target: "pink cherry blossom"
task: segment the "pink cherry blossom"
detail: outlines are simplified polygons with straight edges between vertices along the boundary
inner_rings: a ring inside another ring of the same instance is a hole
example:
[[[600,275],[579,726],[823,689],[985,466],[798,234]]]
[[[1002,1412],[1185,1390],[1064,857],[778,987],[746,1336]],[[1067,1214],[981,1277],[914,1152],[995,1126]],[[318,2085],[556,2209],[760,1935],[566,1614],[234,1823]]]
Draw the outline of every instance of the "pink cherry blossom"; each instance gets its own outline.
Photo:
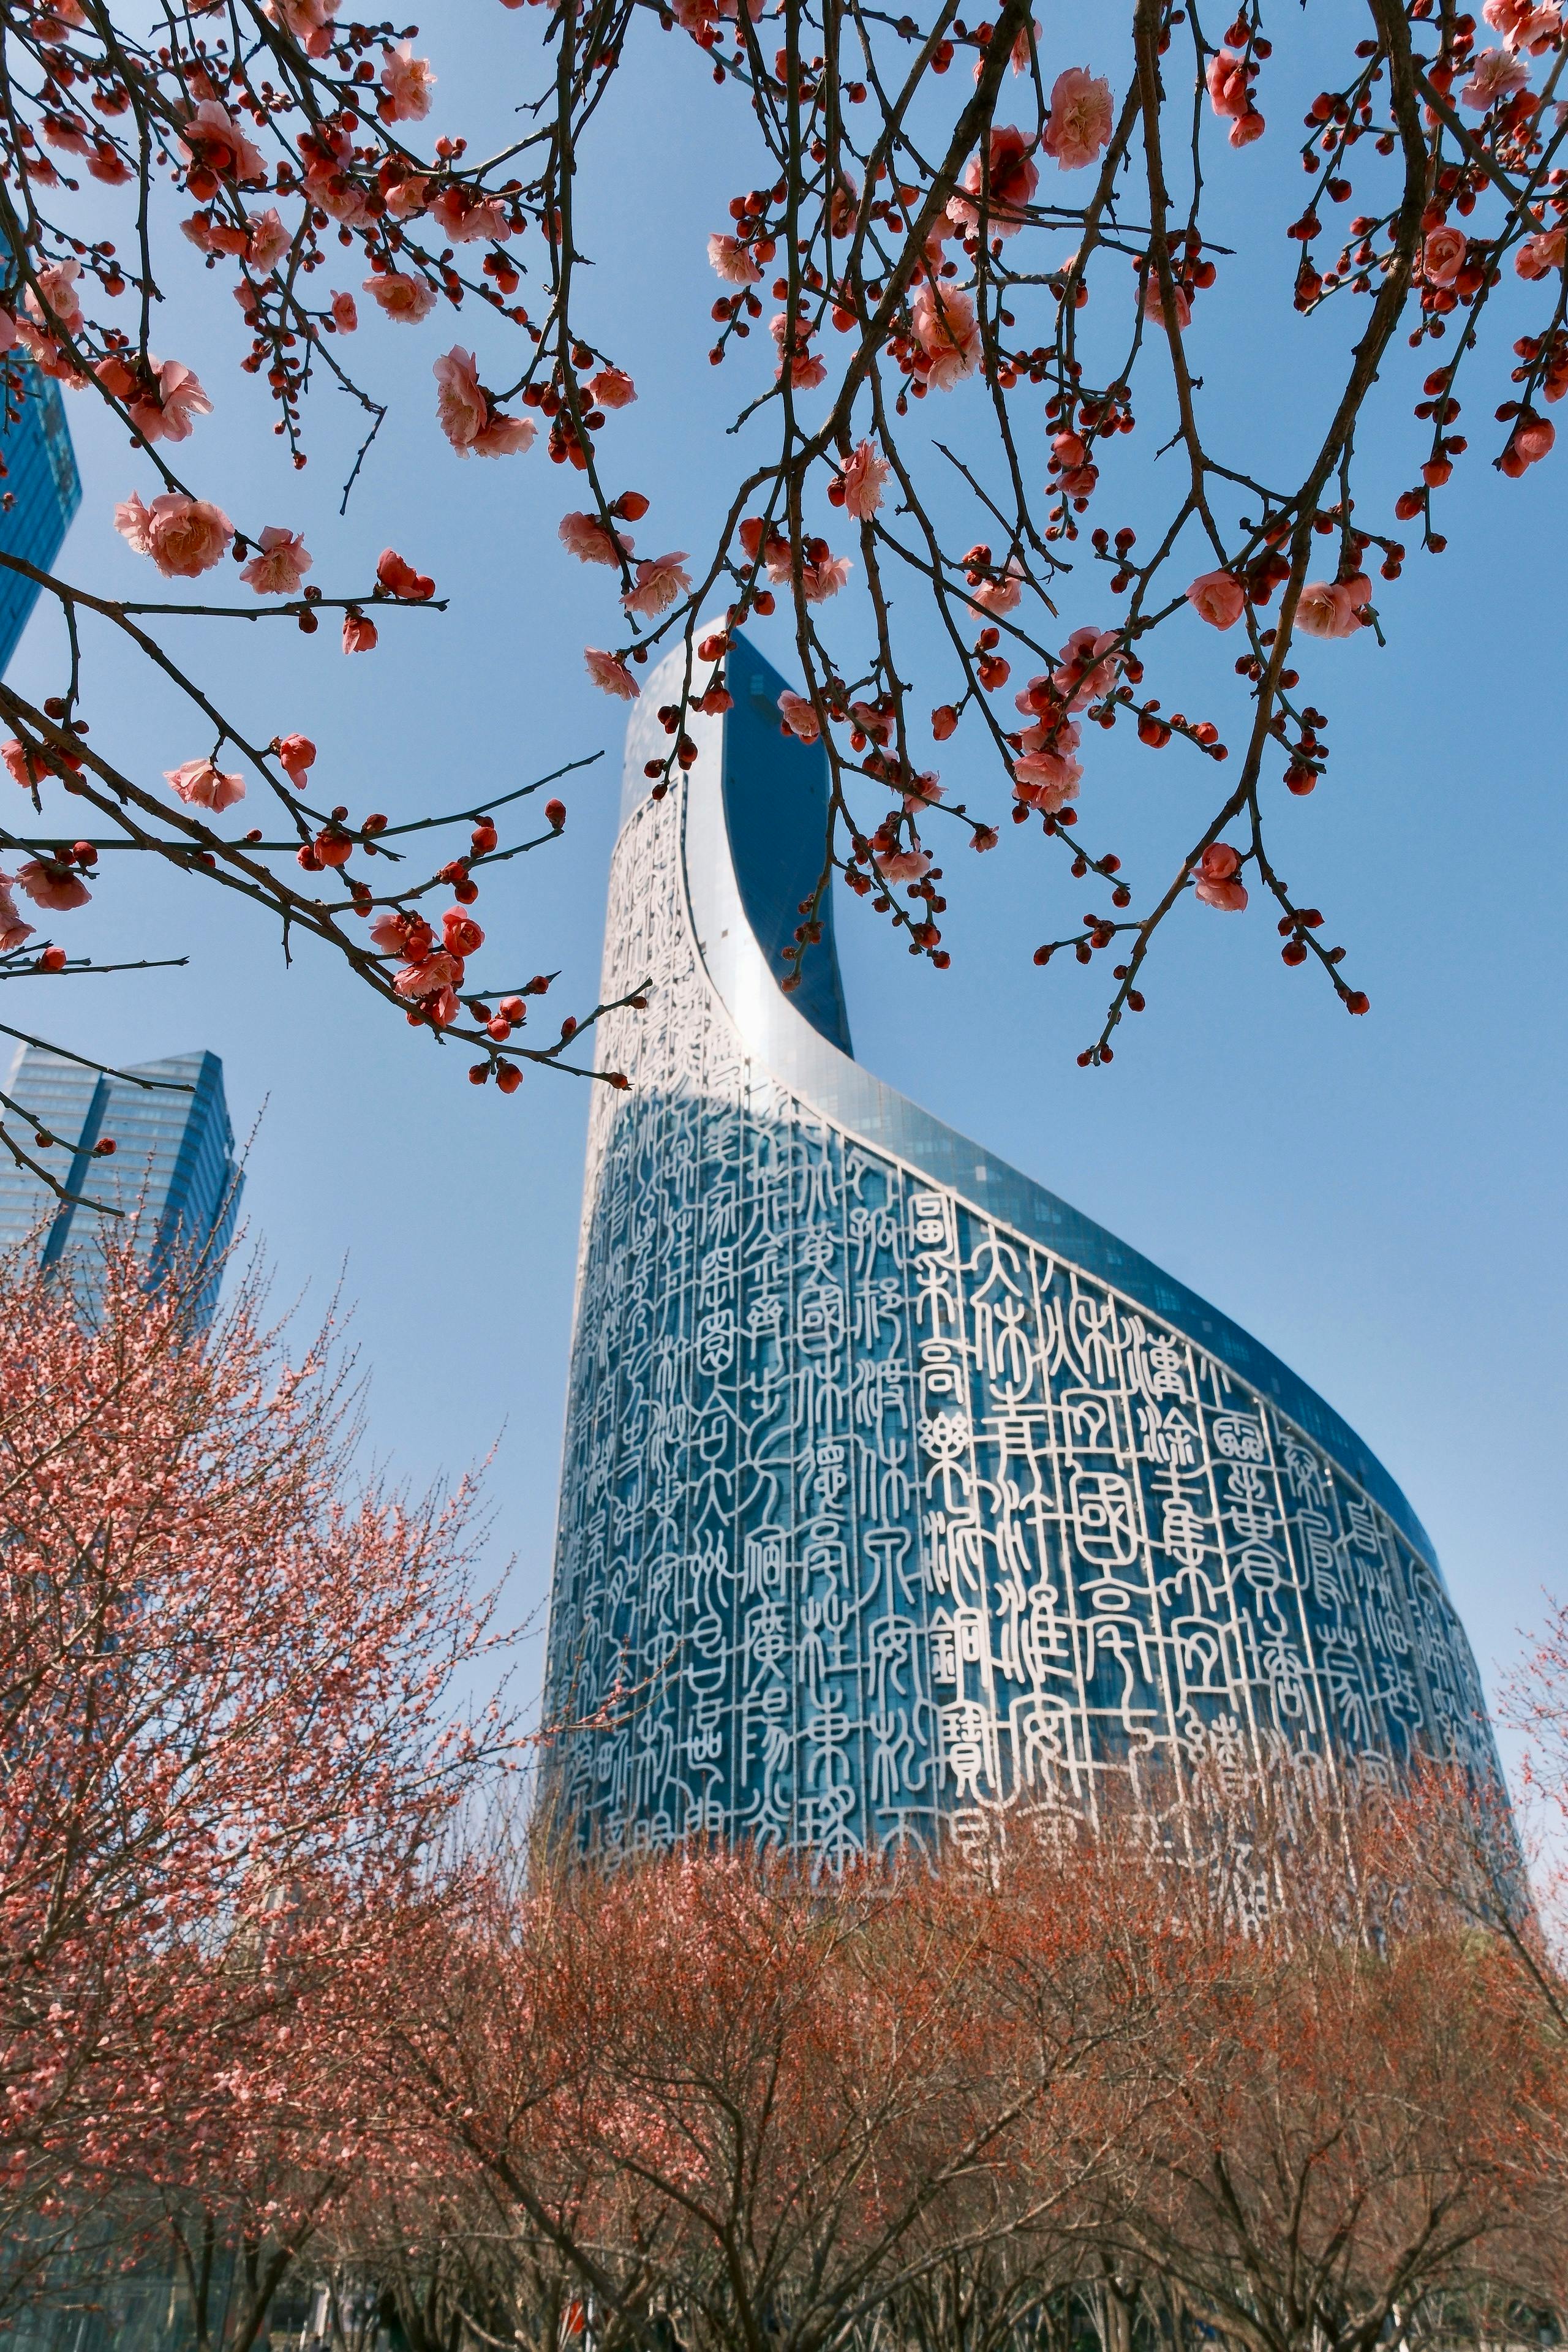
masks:
[[[331,26],[341,0],[264,0],[264,14],[289,31],[310,57],[318,58],[327,56],[331,47]]]
[[[973,305],[964,294],[943,287],[939,291],[929,279],[921,284],[911,310],[914,335],[930,364],[923,372],[926,383],[934,388],[947,389],[974,372],[981,355],[981,336]]]
[[[211,413],[212,404],[193,370],[174,360],[160,362],[154,358],[150,362],[156,379],[156,390],[130,403],[127,413],[132,425],[146,442],[185,440],[191,434],[195,418]]]
[[[1109,80],[1092,76],[1087,68],[1070,68],[1058,76],[1051,91],[1050,112],[1042,145],[1062,169],[1079,169],[1094,162],[1108,143],[1112,131],[1112,95]]]
[[[633,404],[637,396],[632,377],[623,370],[611,366],[599,371],[591,380],[588,388],[595,404],[604,409],[617,410]]]
[[[879,872],[884,880],[890,883],[904,883],[921,879],[930,869],[932,862],[930,853],[922,849],[890,850],[876,855],[875,860]]]
[[[361,614],[350,613],[345,615],[342,631],[342,646],[345,656],[374,649],[378,642],[378,632],[374,621]]]
[[[1474,58],[1470,78],[1462,85],[1458,93],[1461,103],[1475,111],[1485,112],[1493,103],[1528,86],[1529,69],[1521,58],[1509,49],[1488,49]]]
[[[1535,54],[1554,44],[1562,30],[1561,8],[1555,5],[1532,6],[1530,0],[1487,0],[1481,14],[1489,26],[1501,33],[1509,50],[1527,49]]]
[[[1166,324],[1166,314],[1159,278],[1152,264],[1145,283],[1142,299],[1142,310],[1145,318],[1160,325]],[[1184,331],[1191,322],[1191,306],[1188,295],[1179,283],[1173,287],[1177,327]]]
[[[1114,632],[1100,632],[1087,624],[1073,631],[1062,653],[1060,665],[1052,674],[1052,684],[1067,700],[1068,709],[1074,713],[1107,694],[1113,687],[1121,667],[1121,654],[1111,652],[1117,642]]]
[[[374,218],[369,205],[369,191],[358,178],[327,165],[317,165],[307,174],[306,192],[312,203],[321,206],[329,215],[351,229],[369,227]]]
[[[1226,911],[1241,911],[1247,904],[1247,891],[1238,878],[1241,855],[1228,843],[1215,843],[1206,847],[1194,870],[1195,896],[1205,903]]]
[[[204,164],[211,171],[243,183],[265,181],[266,168],[258,149],[245,136],[225,107],[215,99],[201,100],[176,142],[183,157],[189,163]]]
[[[33,317],[24,314],[15,320],[16,335],[27,351],[40,372],[71,389],[80,389],[89,380],[49,332],[40,326]]]
[[[64,152],[85,157],[94,152],[85,128],[75,118],[45,113],[42,126],[45,138],[53,145]]]
[[[750,249],[735,237],[728,234],[713,233],[708,238],[708,256],[711,266],[724,283],[743,287],[760,283],[763,273]]]
[[[514,233],[507,207],[497,198],[481,198],[454,184],[442,190],[430,209],[455,244],[479,241],[506,241]]]
[[[801,572],[802,592],[806,601],[814,603],[824,602],[837,594],[847,583],[853,567],[851,558],[826,554],[816,560],[804,562]]]
[[[238,256],[248,253],[249,229],[226,220],[199,215],[184,225],[192,240],[210,252]]]
[[[384,95],[377,105],[383,120],[389,121],[425,120],[430,110],[431,90],[437,79],[427,60],[415,58],[410,40],[405,40],[387,52],[380,78]]]
[[[1059,717],[1044,719],[1024,731],[1020,740],[1020,749],[1026,756],[1049,751],[1064,755],[1076,752],[1081,743],[1081,730],[1076,722]],[[1024,698],[1020,698],[1020,708],[1025,707]],[[1048,687],[1049,680],[1041,682]]]
[[[1444,224],[1432,230],[1425,238],[1422,252],[1422,269],[1426,281],[1436,286],[1451,286],[1458,276],[1468,252],[1468,240],[1463,230]]]
[[[1187,600],[1201,618],[1218,630],[1227,630],[1241,617],[1246,606],[1246,594],[1239,582],[1226,571],[1218,570],[1206,572],[1195,578],[1185,592]]]
[[[1531,9],[1516,34],[1513,46],[1528,49],[1531,55],[1539,55],[1560,41],[1563,30],[1562,8],[1554,0],[1547,0],[1547,4]]]
[[[373,296],[384,314],[392,319],[412,324],[424,320],[436,306],[436,291],[421,278],[394,271],[375,275],[363,281],[363,289]]]
[[[389,187],[386,192],[385,200],[388,212],[399,222],[416,216],[425,209],[428,188],[428,175],[415,173]]]
[[[1308,635],[1327,640],[1352,636],[1362,625],[1357,608],[1365,603],[1371,593],[1370,583],[1364,575],[1359,575],[1344,583],[1310,583],[1302,589],[1296,614],[1297,625]]]
[[[438,419],[448,441],[461,457],[473,454],[495,457],[528,450],[538,429],[532,417],[514,417],[496,410],[490,397],[478,379],[476,356],[456,346],[433,363],[438,387]]]
[[[285,227],[276,208],[269,207],[252,217],[245,256],[250,268],[259,278],[268,275],[288,252],[292,241],[291,233]]]
[[[10,954],[34,934],[35,928],[21,918],[11,893],[11,887],[16,877],[0,871],[0,954]]]
[[[77,873],[54,862],[31,859],[21,865],[16,877],[16,886],[37,906],[53,912],[74,909],[88,902],[91,895]]]
[[[80,264],[75,259],[44,266],[37,273],[43,300],[29,288],[26,297],[27,307],[34,318],[45,325],[57,321],[61,331],[73,336],[83,323],[83,315],[75,285],[80,272]]]
[[[1539,233],[1525,240],[1515,253],[1515,268],[1521,278],[1537,280],[1563,267],[1568,256],[1568,226],[1560,226],[1554,229]]]
[[[26,749],[16,738],[10,738],[0,744],[0,759],[16,784],[24,789],[33,790],[47,771],[40,769],[37,775],[33,772],[33,764]]]
[[[1511,447],[1525,466],[1539,462],[1549,454],[1555,443],[1555,426],[1549,421],[1535,416],[1521,419],[1512,436]]]
[[[259,535],[258,553],[241,569],[240,579],[259,594],[298,595],[304,573],[311,568],[312,559],[304,546],[301,535],[278,526],[266,526]]]
[[[390,548],[384,549],[377,560],[376,575],[379,586],[388,594],[403,600],[417,602],[426,601],[434,596],[436,584],[432,577],[421,574],[396,550]]]
[[[148,531],[152,518],[137,493],[133,493],[130,499],[116,505],[114,515],[114,527],[134,552],[144,555],[150,552]]]
[[[395,909],[386,909],[377,916],[369,928],[369,938],[379,952],[385,954],[404,953],[409,932],[409,919]]]
[[[1026,576],[1016,556],[1010,558],[1000,578],[983,582],[981,585],[970,592],[968,602],[974,607],[993,614],[1005,614],[1016,610],[1020,601]]]
[[[845,511],[857,520],[867,521],[877,510],[892,471],[889,462],[879,454],[869,439],[861,441],[844,462],[841,472]]]
[[[1068,802],[1078,798],[1082,772],[1081,763],[1061,751],[1048,749],[1025,752],[1014,761],[1015,797],[1025,805],[1056,815]]]
[[[317,750],[314,742],[297,731],[281,737],[278,744],[278,755],[280,762],[297,788],[301,788],[308,772],[317,757]]]
[[[242,775],[220,772],[211,757],[188,761],[174,771],[165,772],[165,778],[178,796],[190,804],[220,811],[245,798],[246,787]]]
[[[234,535],[234,525],[217,505],[180,493],[166,493],[155,498],[148,509],[136,495],[116,507],[115,528],[136,552],[150,555],[163,576],[195,578],[220,562]]]
[[[464,974],[463,960],[444,949],[437,949],[419,962],[408,965],[395,976],[393,984],[397,993],[407,1000],[416,1001],[430,996],[444,988],[461,986]]]
[[[1223,47],[1209,59],[1205,76],[1205,82],[1214,112],[1223,118],[1239,119],[1249,111],[1251,103],[1247,74],[1243,58]]]
[[[16,348],[18,339],[17,324],[14,314],[8,310],[0,309],[0,353]]]
[[[1245,114],[1233,121],[1228,136],[1233,148],[1240,149],[1260,138],[1266,131],[1266,118],[1257,108],[1253,107]]]
[[[526,453],[536,438],[537,427],[531,416],[517,416],[492,407],[489,423],[480,434],[468,446],[472,453],[486,457],[498,458],[508,455]],[[458,455],[468,454],[459,448]]]
[[[580,512],[569,512],[562,518],[557,532],[563,546],[582,562],[618,567],[623,554],[630,555],[632,541],[630,536],[611,530],[599,516]]]
[[[984,185],[986,207],[984,224],[988,236],[1012,236],[1025,225],[1025,215],[1037,188],[1039,173],[1030,152],[1034,142],[1022,131],[1013,126],[994,126],[991,131],[984,173],[978,156],[970,161],[962,182],[964,193],[951,199],[946,208],[949,218],[970,234],[976,233],[981,218],[980,198]]]
[[[346,333],[356,331],[359,323],[357,307],[353,296],[349,291],[334,291],[331,298],[331,315],[338,332]]]
[[[604,691],[629,701],[638,698],[640,688],[626,665],[613,655],[604,650],[590,647],[584,649],[584,662],[592,681]]]
[[[786,688],[777,698],[777,706],[781,714],[784,730],[804,744],[813,744],[820,739],[820,726],[816,711],[810,700]]]
[[[795,390],[810,390],[818,387],[826,378],[826,364],[809,349],[809,328],[803,322],[797,326],[795,354],[791,362],[791,383]],[[787,313],[779,313],[770,320],[770,331],[781,353],[777,373],[781,378],[784,371],[784,350],[790,328]]]
[[[1029,71],[1032,45],[1037,45],[1041,36],[1041,27],[1037,18],[1033,18],[1021,28],[1015,39],[1010,55],[1011,67],[1015,76]]]
[[[621,599],[627,613],[651,619],[676,603],[681,594],[689,591],[691,583],[683,566],[687,559],[683,551],[637,562],[635,584]]]

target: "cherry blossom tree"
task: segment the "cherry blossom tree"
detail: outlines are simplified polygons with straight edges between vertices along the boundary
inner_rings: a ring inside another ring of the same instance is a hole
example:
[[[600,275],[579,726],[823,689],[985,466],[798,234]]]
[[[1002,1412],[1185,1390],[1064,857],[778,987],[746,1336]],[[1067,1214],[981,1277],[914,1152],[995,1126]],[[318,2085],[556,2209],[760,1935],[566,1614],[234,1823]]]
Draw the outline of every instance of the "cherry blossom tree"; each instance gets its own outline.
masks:
[[[1258,1843],[1280,1892],[1258,1932],[1242,1932],[1206,1905],[1183,1906],[1194,1956],[1196,1996],[1153,2062],[1169,2068],[1170,2097],[1153,2101],[1123,2178],[1136,2184],[1123,2210],[1102,2216],[1096,2240],[1144,2278],[1178,2289],[1199,2321],[1257,2352],[1299,2352],[1308,2346],[1368,2352],[1395,2326],[1406,2339],[1442,2331],[1494,2332],[1517,2300],[1552,2305],[1562,2291],[1563,2186],[1556,2159],[1564,2092],[1560,2029],[1543,2010],[1513,1937],[1473,1931],[1469,1908],[1410,1864],[1434,1823],[1429,1791],[1411,1801],[1358,1797],[1335,1810],[1335,1835],[1287,1852]]]
[[[1066,2352],[1091,2326],[1108,2352],[1196,2331],[1252,2352],[1367,2352],[1388,2336],[1495,2330],[1515,2298],[1552,2305],[1560,2292],[1562,2042],[1510,1942],[1409,1866],[1436,1798],[1329,1785],[1311,1790],[1200,1790],[1161,1835],[1148,1811],[1109,1812],[1093,1834],[1049,1820],[942,1870],[820,1875],[702,1845],[621,1865],[609,1874],[536,1851],[527,1873],[479,1873],[468,1908],[444,1912],[403,1943],[368,2060],[386,2108],[420,2148],[419,2177],[343,2208],[335,2253],[350,2273],[387,2282],[413,2343],[437,2345],[452,2333],[547,2346],[800,2347],[898,2341],[984,2351],[1032,2336]]]
[[[437,1844],[489,1765],[514,1752],[499,1696],[485,1713],[471,1696],[497,1653],[491,1600],[474,1576],[472,1488],[416,1501],[353,1478],[349,1389],[329,1330],[291,1362],[247,1284],[205,1339],[196,1309],[210,1268],[148,1288],[132,1246],[109,1230],[85,1304],[64,1282],[8,1264],[2,1290],[6,1350],[0,1383],[0,2227],[7,2256],[0,2294],[16,2294],[90,2218],[140,2239],[173,2230],[197,2288],[215,2245],[238,2245],[253,2336],[274,2291],[349,2179],[378,2158],[356,2054],[399,1935],[457,1894],[461,1876],[436,1868]]]
[[[715,1848],[654,1856],[608,1875],[551,1857],[514,1891],[499,1883],[472,1913],[438,1923],[439,1959],[405,1945],[408,1974],[376,2053],[391,2105],[426,2138],[440,2239],[422,2242],[423,2275],[444,2273],[447,2305],[490,2332],[557,2341],[568,2294],[607,2345],[774,2345],[803,2352],[873,2332],[878,2315],[954,2261],[1026,2238],[1047,2251],[1098,2209],[1152,2077],[1137,2053],[1163,2005],[1184,2006],[1186,1956],[1162,1928],[1158,1878],[1120,1869],[1120,1841],[997,1855],[994,1871],[827,1875]],[[378,2242],[395,2246],[402,2231],[387,2221]]]
[[[1284,813],[1323,777],[1338,646],[1374,634],[1414,544],[1439,555],[1442,492],[1468,450],[1461,397],[1491,402],[1500,499],[1527,496],[1555,437],[1547,410],[1566,389],[1563,36],[1557,0],[1485,0],[1484,25],[1447,0],[1368,0],[1331,24],[1241,0],[1228,22],[1159,0],[1042,26],[1020,0],[971,23],[952,0],[901,16],[848,0],[531,0],[504,136],[481,145],[426,130],[438,68],[409,27],[342,20],[337,0],[205,0],[132,20],[104,0],[41,0],[6,18],[0,211],[15,267],[0,338],[12,408],[33,398],[40,371],[118,418],[142,478],[114,520],[157,582],[205,588],[117,600],[5,558],[59,607],[70,648],[58,691],[38,704],[0,687],[7,768],[23,795],[1,832],[0,971],[61,974],[87,966],[33,918],[73,918],[121,851],[159,858],[329,949],[414,1025],[477,1047],[469,1076],[514,1091],[526,1059],[563,1063],[581,1019],[537,1046],[521,1037],[532,979],[472,969],[485,939],[470,908],[493,861],[549,845],[565,809],[503,847],[497,816],[552,780],[391,826],[320,785],[279,665],[276,732],[265,741],[217,704],[187,646],[196,614],[316,635],[328,618],[355,659],[444,604],[414,555],[388,548],[371,579],[325,583],[287,514],[227,515],[203,489],[201,451],[227,338],[171,356],[161,316],[170,239],[190,239],[238,300],[241,367],[268,387],[283,450],[306,462],[308,392],[330,383],[361,406],[367,432],[344,490],[373,482],[374,433],[396,384],[368,380],[353,341],[363,304],[411,331],[443,306],[470,310],[469,338],[435,357],[435,407],[454,457],[563,466],[579,500],[530,568],[572,558],[605,570],[606,644],[584,655],[594,681],[628,701],[653,651],[687,649],[653,791],[696,756],[686,714],[725,707],[722,658],[734,627],[778,617],[803,678],[780,702],[784,732],[826,746],[833,787],[821,873],[786,959],[810,952],[835,874],[941,967],[945,843],[993,851],[1008,809],[1095,902],[1035,955],[1111,956],[1106,1017],[1079,1058],[1110,1061],[1119,1024],[1143,1008],[1152,949],[1179,908],[1268,908],[1286,963],[1316,971],[1352,1013],[1368,1009],[1321,913],[1285,882],[1276,846]],[[649,509],[616,459],[615,416],[637,397],[637,354],[610,347],[582,223],[582,175],[616,186],[605,97],[659,41],[676,41],[729,100],[756,157],[752,186],[713,189],[706,255],[717,282],[711,349],[675,356],[736,374],[735,432],[691,459],[729,486],[718,537],[697,557],[667,546],[685,526]],[[1281,312],[1310,321],[1323,388],[1243,435],[1208,422],[1266,317],[1217,341],[1204,331],[1231,277],[1274,263]],[[1087,730],[1121,729],[1211,778],[1185,852],[1163,871],[1111,841]],[[131,774],[92,688],[91,647],[106,630],[134,648],[190,712],[160,786]],[[1374,418],[1415,407],[1405,490],[1358,489]],[[1289,140],[1305,169],[1301,210],[1284,220],[1251,197],[1260,142]],[[1237,646],[1235,697],[1205,716],[1205,630]],[[980,803],[944,798],[934,753],[961,730]],[[419,838],[444,822],[470,831],[431,874]],[[239,602],[206,601],[226,556],[237,562]],[[13,1119],[7,1147],[48,1173]]]

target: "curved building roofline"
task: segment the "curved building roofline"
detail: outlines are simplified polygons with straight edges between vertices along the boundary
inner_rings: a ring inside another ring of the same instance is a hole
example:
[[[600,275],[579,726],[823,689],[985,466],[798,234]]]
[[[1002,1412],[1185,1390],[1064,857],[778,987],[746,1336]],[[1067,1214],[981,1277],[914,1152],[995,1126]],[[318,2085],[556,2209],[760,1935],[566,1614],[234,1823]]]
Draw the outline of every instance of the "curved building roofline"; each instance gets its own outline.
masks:
[[[971,1207],[1078,1266],[1180,1329],[1313,1438],[1389,1517],[1442,1580],[1432,1540],[1395,1480],[1340,1414],[1281,1360],[1222,1311],[1037,1181],[903,1097],[854,1060],[834,937],[831,887],[822,898],[822,939],[804,959],[798,990],[784,994],[781,954],[821,876],[827,802],[826,755],[781,733],[776,698],[788,683],[743,636],[733,637],[725,677],[733,707],[721,718],[691,711],[686,724],[700,754],[686,781],[685,866],[692,925],[708,974],[749,1048],[782,1082],[837,1126],[955,1193]],[[669,749],[656,709],[679,698],[689,659],[682,645],[649,675],[628,730],[621,822],[648,795],[644,763]]]

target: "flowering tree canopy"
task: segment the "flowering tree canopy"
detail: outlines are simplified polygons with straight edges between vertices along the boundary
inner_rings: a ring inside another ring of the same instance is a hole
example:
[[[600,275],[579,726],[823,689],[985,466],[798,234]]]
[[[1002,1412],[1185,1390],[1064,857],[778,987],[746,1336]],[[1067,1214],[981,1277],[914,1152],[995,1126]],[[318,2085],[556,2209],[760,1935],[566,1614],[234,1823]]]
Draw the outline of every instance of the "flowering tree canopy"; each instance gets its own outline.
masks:
[[[106,1228],[89,1313],[65,1281],[0,1261],[6,1350],[0,1387],[0,2312],[95,2203],[119,2199],[270,2233],[271,2287],[362,2154],[363,2126],[345,2060],[374,2000],[388,1941],[434,1885],[430,1852],[512,1739],[504,1719],[473,1688],[498,1646],[473,1562],[470,1489],[418,1502],[353,1482],[342,1380],[320,1342],[289,1364],[246,1286],[208,1336],[197,1311],[207,1270],[170,1277],[152,1295],[131,1243]]]
[[[1440,553],[1439,498],[1468,441],[1456,427],[1471,379],[1497,415],[1483,445],[1509,489],[1552,451],[1551,405],[1567,389],[1563,35],[1556,1],[1486,0],[1483,26],[1446,0],[1373,0],[1332,30],[1337,65],[1299,111],[1329,37],[1249,0],[1225,24],[1161,0],[1043,27],[1018,0],[972,24],[947,0],[917,16],[817,0],[530,0],[507,135],[492,152],[426,132],[437,76],[411,28],[343,21],[337,0],[213,0],[123,22],[106,0],[43,0],[7,17],[0,214],[16,266],[0,327],[8,401],[25,403],[40,370],[121,420],[144,485],[118,505],[114,526],[150,568],[147,602],[106,598],[36,573],[68,624],[69,669],[41,706],[0,688],[17,801],[0,832],[0,971],[70,971],[67,947],[35,944],[35,913],[71,914],[110,848],[156,856],[315,937],[414,1024],[478,1047],[470,1076],[514,1091],[526,1058],[560,1062],[578,1021],[545,1047],[521,1042],[530,982],[479,980],[476,900],[488,866],[558,835],[566,812],[503,848],[496,812],[542,785],[394,827],[312,785],[313,746],[291,726],[280,665],[277,733],[262,742],[218,707],[180,645],[191,614],[336,627],[351,657],[441,608],[433,578],[389,547],[372,579],[326,588],[289,517],[229,516],[202,490],[202,439],[226,351],[164,352],[159,250],[189,239],[238,302],[237,364],[269,388],[282,446],[304,465],[307,393],[329,381],[366,414],[353,488],[392,390],[360,371],[353,339],[365,303],[403,327],[467,307],[473,325],[434,362],[436,414],[455,457],[559,463],[578,500],[530,570],[570,557],[605,570],[605,638],[584,656],[595,685],[630,701],[652,650],[683,642],[688,662],[652,790],[696,757],[684,714],[726,707],[721,657],[742,620],[787,625],[805,689],[781,698],[784,731],[825,747],[833,783],[820,879],[789,959],[809,952],[835,873],[942,967],[941,835],[984,852],[1033,816],[1096,904],[1035,956],[1115,954],[1103,1023],[1079,1060],[1109,1061],[1161,929],[1186,897],[1223,913],[1266,902],[1287,963],[1316,969],[1352,1013],[1368,1003],[1275,859],[1279,814],[1324,774],[1335,646],[1372,631],[1414,544]],[[595,293],[576,189],[604,156],[601,110],[612,79],[668,37],[728,97],[756,160],[749,187],[712,186],[713,345],[687,358],[735,374],[736,424],[702,468],[727,468],[721,527],[698,556],[666,544],[689,531],[664,517],[620,477],[615,425],[637,386]],[[1281,309],[1321,325],[1320,370],[1291,417],[1211,424],[1245,339],[1205,339],[1205,300],[1226,273],[1273,269]],[[1184,853],[1133,887],[1094,793],[1089,728],[1215,768]],[[118,765],[107,725],[89,741],[91,633],[117,630],[187,697],[192,726],[157,783]],[[1373,403],[1419,420],[1398,496],[1357,488]],[[1296,146],[1306,180],[1299,215],[1276,220],[1245,191],[1264,140]],[[931,750],[962,730],[986,804],[945,799]],[[1236,646],[1234,707],[1200,716],[1206,629]],[[433,875],[406,866],[419,834],[446,821],[470,836]],[[238,603],[206,602],[226,557],[238,564]]]

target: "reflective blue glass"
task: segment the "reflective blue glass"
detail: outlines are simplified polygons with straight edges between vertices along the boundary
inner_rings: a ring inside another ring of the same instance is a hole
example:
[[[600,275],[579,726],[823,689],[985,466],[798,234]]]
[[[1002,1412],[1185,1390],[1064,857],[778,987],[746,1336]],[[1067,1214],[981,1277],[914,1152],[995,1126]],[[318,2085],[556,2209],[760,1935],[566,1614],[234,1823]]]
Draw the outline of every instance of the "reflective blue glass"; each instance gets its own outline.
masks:
[[[29,365],[7,372],[20,377],[22,393],[8,392],[0,418],[0,551],[20,557],[44,572],[52,566],[80,499],[80,485],[58,385]],[[9,665],[41,591],[27,578],[0,564],[0,673]]]
[[[72,1194],[116,1207],[137,1220],[138,1246],[156,1277],[174,1254],[208,1254],[216,1267],[199,1302],[204,1318],[215,1311],[221,1271],[216,1265],[232,1234],[243,1179],[237,1166],[219,1057],[202,1050],[138,1066],[124,1075],[100,1075],[61,1055],[26,1045],[19,1049],[4,1091],[55,1144],[37,1155]],[[6,1160],[0,1163],[0,1248],[36,1240],[40,1264],[69,1265],[74,1282],[90,1291],[94,1252],[105,1221],[86,1205],[60,1204],[39,1179]],[[96,1157],[92,1147],[106,1137],[115,1140],[112,1157]]]

